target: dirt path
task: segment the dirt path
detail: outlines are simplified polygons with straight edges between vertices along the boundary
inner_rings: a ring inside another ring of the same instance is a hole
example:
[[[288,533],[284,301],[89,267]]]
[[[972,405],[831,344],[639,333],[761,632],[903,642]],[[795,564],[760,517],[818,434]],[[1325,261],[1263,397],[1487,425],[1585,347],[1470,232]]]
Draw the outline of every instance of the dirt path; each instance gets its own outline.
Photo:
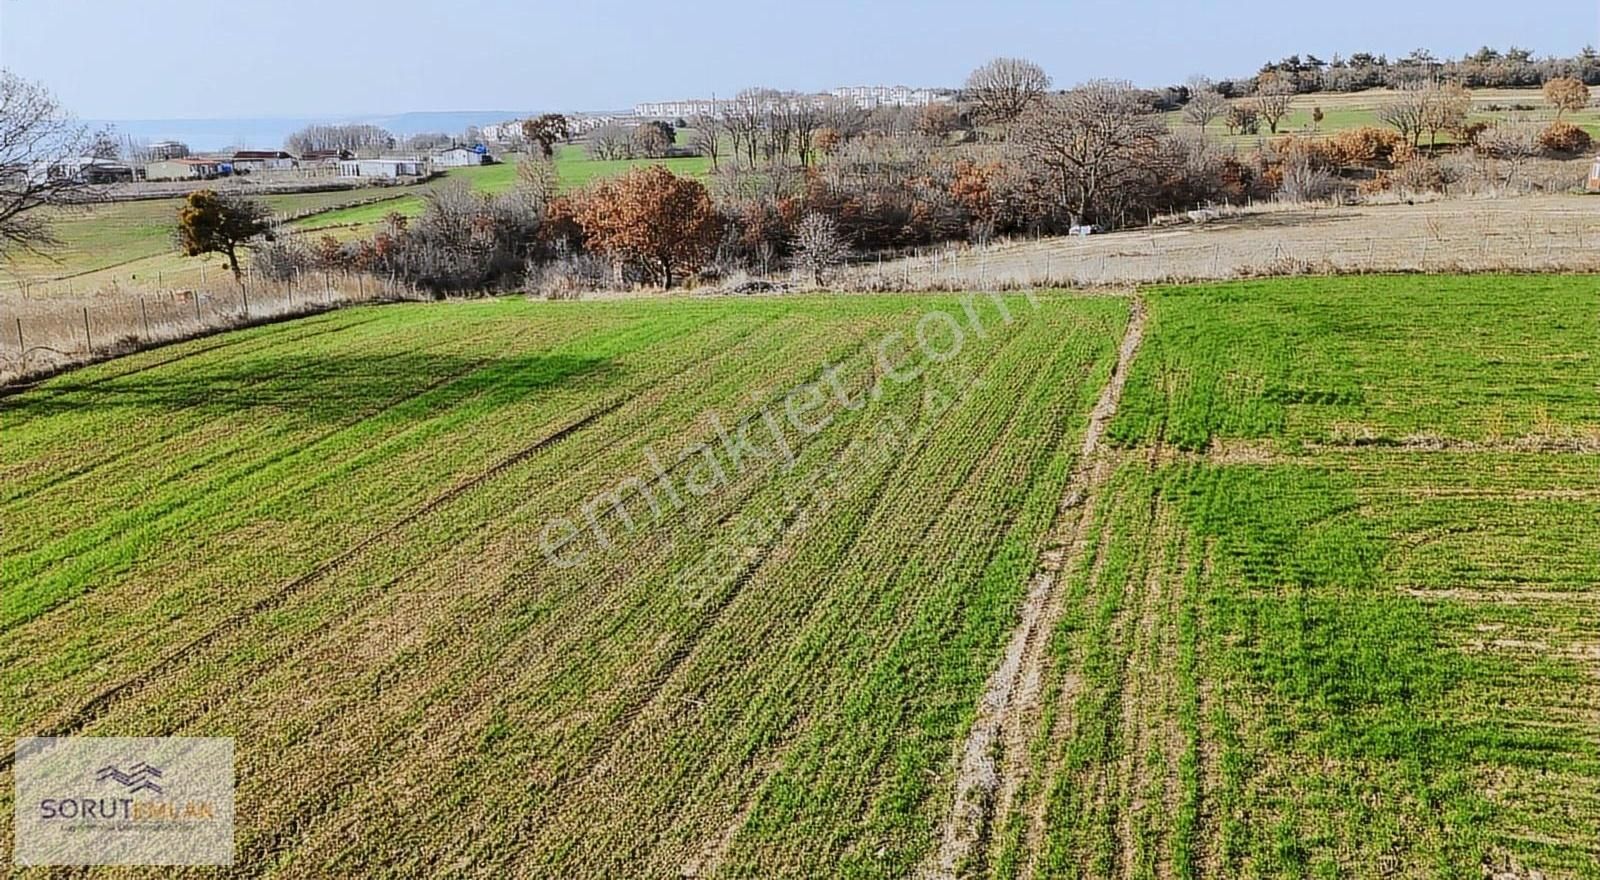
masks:
[[[1001,663],[988,680],[978,706],[978,716],[960,750],[953,805],[942,826],[939,850],[923,874],[935,878],[953,878],[966,872],[987,843],[998,807],[1010,798],[997,798],[997,793],[1015,791],[1026,761],[1026,738],[1032,727],[1022,721],[1037,714],[1049,638],[1060,611],[1054,588],[1061,570],[1090,550],[1088,538],[1096,492],[1109,478],[1112,469],[1102,441],[1120,402],[1130,368],[1143,338],[1146,314],[1142,300],[1135,298],[1114,369],[1091,415],[1077,466],[1069,479],[1060,512],[1058,530],[1032,578],[1017,625],[1007,645]]]

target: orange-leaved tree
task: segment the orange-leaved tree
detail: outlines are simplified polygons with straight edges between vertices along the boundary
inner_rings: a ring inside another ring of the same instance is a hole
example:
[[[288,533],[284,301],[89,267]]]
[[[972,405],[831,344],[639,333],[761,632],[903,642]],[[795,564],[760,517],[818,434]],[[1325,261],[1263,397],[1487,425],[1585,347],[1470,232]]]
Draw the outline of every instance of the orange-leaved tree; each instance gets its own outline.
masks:
[[[1575,112],[1583,110],[1588,106],[1591,96],[1587,85],[1581,80],[1571,77],[1563,77],[1550,80],[1543,86],[1543,93],[1546,99],[1557,111],[1558,122],[1566,112]]]
[[[705,187],[698,181],[680,177],[660,165],[632,170],[624,176],[595,184],[576,201],[574,214],[587,246],[641,272],[649,281],[671,289],[675,279],[697,271],[711,258],[720,235],[721,222]]]

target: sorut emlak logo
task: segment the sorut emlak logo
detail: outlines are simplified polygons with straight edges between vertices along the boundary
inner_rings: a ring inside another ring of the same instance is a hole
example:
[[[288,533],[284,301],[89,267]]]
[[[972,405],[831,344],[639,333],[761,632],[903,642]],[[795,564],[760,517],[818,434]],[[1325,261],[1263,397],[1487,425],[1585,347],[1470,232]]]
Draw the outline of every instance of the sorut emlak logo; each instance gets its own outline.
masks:
[[[16,740],[15,860],[18,865],[225,865],[233,863],[234,775],[233,740],[224,738],[27,737]]]
[[[146,791],[150,791],[159,794],[163,791],[160,784],[155,781],[163,776],[162,771],[144,762],[140,762],[133,765],[128,772],[124,772],[114,765],[103,767],[95,774],[98,781],[112,780],[128,788],[130,794]]]

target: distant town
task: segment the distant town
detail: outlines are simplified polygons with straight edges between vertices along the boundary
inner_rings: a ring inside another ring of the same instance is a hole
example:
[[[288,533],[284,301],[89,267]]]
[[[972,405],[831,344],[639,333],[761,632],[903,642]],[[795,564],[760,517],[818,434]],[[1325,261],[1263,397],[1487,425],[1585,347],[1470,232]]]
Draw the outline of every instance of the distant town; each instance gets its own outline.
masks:
[[[512,118],[481,126],[468,126],[460,133],[406,138],[401,137],[355,149],[282,149],[262,149],[263,143],[222,150],[194,150],[185,142],[174,139],[147,141],[132,138],[35,172],[69,176],[94,184],[175,183],[247,176],[262,182],[324,178],[371,182],[396,181],[425,177],[439,170],[496,163],[500,156],[524,147],[524,118]],[[802,95],[755,89],[730,98],[691,98],[637,103],[631,111],[566,113],[570,137],[581,137],[608,126],[632,126],[657,120],[683,127],[696,119],[721,118],[743,106],[771,110],[777,100],[799,100],[818,106],[838,104],[869,111],[885,108],[920,108],[956,101],[956,89],[911,87],[902,85],[861,85]]]

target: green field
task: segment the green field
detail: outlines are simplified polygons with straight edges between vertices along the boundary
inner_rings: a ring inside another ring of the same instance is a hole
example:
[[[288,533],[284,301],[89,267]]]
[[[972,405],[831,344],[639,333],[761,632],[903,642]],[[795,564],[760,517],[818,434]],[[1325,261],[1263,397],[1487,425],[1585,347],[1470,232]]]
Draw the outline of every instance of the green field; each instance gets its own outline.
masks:
[[[1278,136],[1297,134],[1325,135],[1345,130],[1364,127],[1387,128],[1378,118],[1378,110],[1393,94],[1385,90],[1371,90],[1365,92],[1312,94],[1297,96],[1290,113],[1279,123]],[[1554,121],[1555,113],[1538,89],[1499,89],[1473,91],[1473,111],[1469,118],[1473,122],[1494,123],[1524,118],[1547,124]],[[1272,136],[1264,123],[1258,135],[1229,135],[1223,120],[1217,120],[1207,129],[1212,135],[1226,142],[1247,145]],[[1595,137],[1600,139],[1600,108],[1592,107],[1579,112],[1564,114],[1563,120],[1579,125]],[[1182,110],[1165,114],[1170,127],[1179,130],[1193,127],[1184,121]],[[1314,121],[1314,110],[1319,107],[1323,110],[1324,117],[1320,124]],[[1440,144],[1453,142],[1448,134],[1440,134]]]
[[[420,874],[464,858],[492,869],[601,875],[674,873],[727,827],[726,864],[817,872],[840,864],[879,874],[914,861],[939,814],[937,782],[1051,521],[1087,406],[1108,372],[1127,309],[1120,299],[1046,299],[1037,310],[1014,296],[1010,329],[987,299],[976,306],[988,338],[969,334],[960,360],[867,401],[878,337],[906,332],[932,307],[966,319],[956,300],[857,298],[565,305],[502,301],[354,310],[154,351],[66,376],[5,402],[3,575],[0,731],[5,737],[64,725],[87,732],[209,730],[241,739],[239,860],[254,872],[303,877],[360,861]],[[724,460],[725,485],[608,551],[587,540],[583,564],[560,569],[538,549],[551,517],[577,517],[585,501],[630,476],[649,477],[652,448],[681,485],[714,482],[692,445],[719,442],[710,414],[736,425],[833,363],[859,411],[834,407],[835,424],[812,436],[789,430],[796,463]],[[85,716],[80,707],[119,684],[127,697]],[[362,792],[388,789],[377,810]]]
[[[0,755],[17,735],[231,735],[238,752],[237,874],[291,877],[339,874],[606,877],[906,877],[935,866],[952,838],[963,877],[1479,877],[1514,864],[1523,876],[1600,879],[1600,287],[1591,277],[1413,277],[1253,282],[1113,295],[848,296],[559,303],[501,300],[357,308],[152,350],[55,378],[0,401]],[[994,784],[973,816],[950,808],[972,786],[962,752],[992,719]]]
[[[634,168],[661,164],[680,176],[703,178],[709,173],[709,159],[702,157],[664,159],[606,160],[590,159],[582,145],[562,145],[557,148],[554,162],[559,183],[563,190],[578,189],[596,180],[619,176]],[[357,234],[366,234],[392,212],[411,218],[421,214],[425,203],[419,196],[408,196],[394,202],[331,211],[299,222],[296,226],[307,231],[342,227]],[[492,194],[509,190],[516,184],[517,166],[514,161],[495,165],[451,170],[448,179],[466,179],[475,189]]]
[[[1519,865],[1551,877],[1600,877],[1600,631],[1595,624],[1600,588],[1600,340],[1595,282],[1568,278],[1383,278],[1254,283],[1152,292],[1145,339],[1111,433],[1122,449],[1084,533],[1088,548],[1068,565],[1043,718],[1030,738],[1031,783],[1004,817],[989,860],[999,874],[1205,877],[1481,876],[1485,866]]]

